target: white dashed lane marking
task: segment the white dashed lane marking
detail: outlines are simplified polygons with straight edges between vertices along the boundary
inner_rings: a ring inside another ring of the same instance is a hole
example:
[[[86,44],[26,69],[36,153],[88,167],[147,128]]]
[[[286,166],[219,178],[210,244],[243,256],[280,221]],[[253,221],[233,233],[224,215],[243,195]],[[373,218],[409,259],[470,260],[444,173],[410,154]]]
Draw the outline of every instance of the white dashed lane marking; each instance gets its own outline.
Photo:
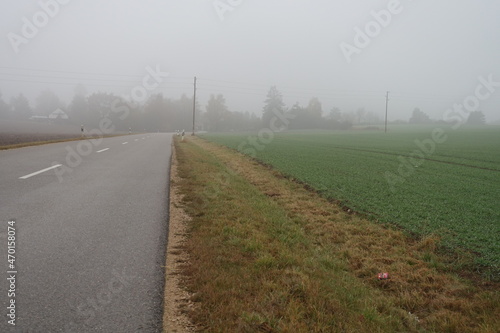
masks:
[[[45,172],[56,168],[62,166],[61,164],[58,164],[51,167],[41,170],[35,172],[22,177],[19,177],[19,179],[23,179],[24,180],[32,177]]]
[[[24,180],[40,174],[54,169],[63,166],[60,164],[58,164],[53,166],[40,170],[27,175],[18,178]],[[110,149],[111,148],[106,148],[98,151],[97,152],[97,153],[101,153],[106,151]],[[128,142],[123,142],[122,145],[124,145],[128,144]],[[137,141],[140,139],[136,139],[133,141]],[[142,139],[145,139],[145,137],[142,137]]]

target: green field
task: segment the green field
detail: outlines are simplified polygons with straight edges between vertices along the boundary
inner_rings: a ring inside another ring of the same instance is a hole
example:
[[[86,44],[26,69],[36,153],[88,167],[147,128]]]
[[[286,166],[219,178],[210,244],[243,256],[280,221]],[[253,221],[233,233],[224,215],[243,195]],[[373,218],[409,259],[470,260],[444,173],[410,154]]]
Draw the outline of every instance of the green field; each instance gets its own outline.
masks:
[[[412,233],[420,235],[436,234],[440,236],[445,247],[456,249],[464,248],[477,253],[476,265],[487,266],[494,279],[498,279],[500,268],[500,127],[464,128],[456,130],[449,127],[417,127],[401,126],[393,128],[386,134],[382,131],[342,131],[334,132],[320,131],[271,133],[251,134],[207,134],[203,138],[244,152],[292,177],[313,187],[326,197],[337,200],[350,209],[365,214],[378,221],[397,225]]]

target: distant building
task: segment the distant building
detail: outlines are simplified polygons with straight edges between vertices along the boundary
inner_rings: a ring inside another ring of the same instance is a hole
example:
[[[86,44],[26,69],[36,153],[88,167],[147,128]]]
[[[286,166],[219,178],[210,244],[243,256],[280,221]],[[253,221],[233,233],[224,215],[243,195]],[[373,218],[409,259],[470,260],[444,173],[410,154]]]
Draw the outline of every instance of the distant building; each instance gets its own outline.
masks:
[[[62,110],[61,109],[57,109],[57,110],[51,113],[48,117],[49,119],[54,120],[68,120],[69,118],[67,114]]]

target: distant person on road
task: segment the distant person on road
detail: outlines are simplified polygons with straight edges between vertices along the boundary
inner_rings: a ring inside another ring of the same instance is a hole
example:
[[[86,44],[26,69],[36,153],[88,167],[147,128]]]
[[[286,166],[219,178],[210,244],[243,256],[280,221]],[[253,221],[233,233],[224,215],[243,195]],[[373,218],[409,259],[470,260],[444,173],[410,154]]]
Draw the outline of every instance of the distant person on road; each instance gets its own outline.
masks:
[[[84,125],[81,125],[81,136],[83,139],[84,135]]]
[[[181,141],[184,141],[185,131],[183,128],[182,132],[181,136],[182,135]]]

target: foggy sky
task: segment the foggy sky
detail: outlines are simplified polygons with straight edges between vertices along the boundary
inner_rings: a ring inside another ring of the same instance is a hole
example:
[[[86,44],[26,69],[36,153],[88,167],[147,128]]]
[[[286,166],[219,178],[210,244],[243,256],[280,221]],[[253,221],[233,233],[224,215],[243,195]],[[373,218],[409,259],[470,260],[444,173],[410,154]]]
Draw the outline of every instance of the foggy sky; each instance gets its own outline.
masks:
[[[151,92],[178,99],[183,92],[192,97],[193,77],[197,75],[199,103],[204,107],[210,94],[223,94],[231,111],[250,111],[260,115],[267,92],[273,84],[283,93],[285,103],[290,107],[296,102],[306,105],[311,97],[318,97],[326,114],[333,106],[349,112],[363,107],[382,116],[385,111],[385,93],[390,90],[389,119],[408,119],[413,109],[418,107],[435,119],[441,119],[445,111],[474,93],[481,77],[491,76],[500,83],[500,1],[494,0],[300,0],[71,0],[11,1],[3,0],[0,15],[0,91],[5,101],[22,92],[33,102],[42,90],[52,90],[67,103],[71,101],[76,83],[83,83],[89,92],[108,91],[117,94],[129,94],[134,87],[141,84],[149,66],[170,73],[162,84]],[[341,48],[342,43],[355,46],[356,29],[365,30],[366,26],[374,28],[369,44],[358,49],[348,62]],[[491,97],[481,102],[480,110],[485,113],[487,121],[500,120],[500,86]],[[18,46],[17,54],[10,39],[15,34],[23,38],[24,17],[33,24],[34,16],[41,20],[37,33]],[[50,7],[52,16],[44,23],[41,4],[57,3],[59,8]],[[389,12],[394,11],[389,19],[381,14]],[[382,23],[378,23],[373,13],[377,12]]]

